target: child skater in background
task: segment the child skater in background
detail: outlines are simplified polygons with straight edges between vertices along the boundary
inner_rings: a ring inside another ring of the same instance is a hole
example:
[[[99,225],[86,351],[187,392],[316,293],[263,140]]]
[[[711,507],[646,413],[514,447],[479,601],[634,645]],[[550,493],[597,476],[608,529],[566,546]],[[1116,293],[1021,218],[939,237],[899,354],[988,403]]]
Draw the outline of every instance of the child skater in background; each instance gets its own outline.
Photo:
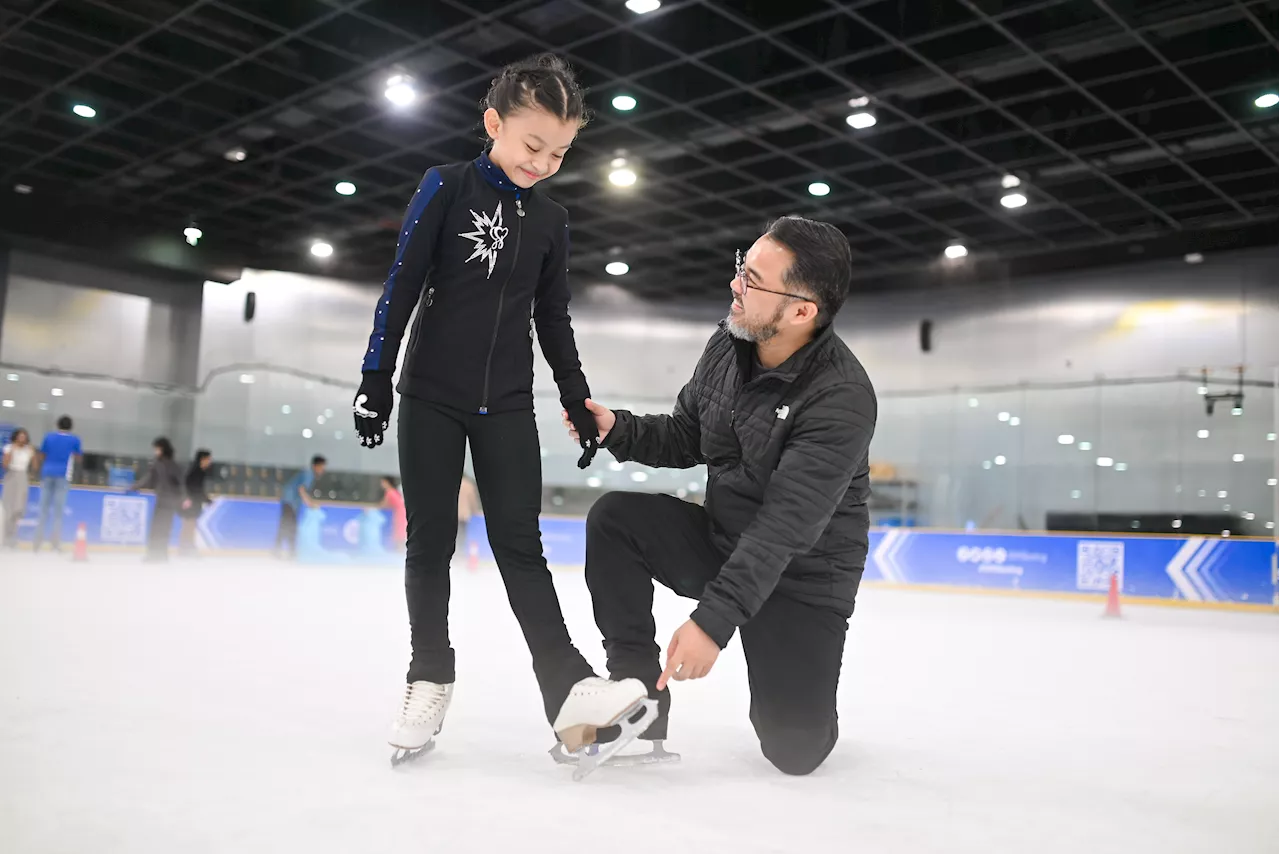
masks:
[[[206,506],[212,503],[213,499],[208,495],[206,484],[209,469],[212,464],[211,451],[201,449],[196,452],[194,459],[186,474],[184,482],[185,495],[179,514],[182,520],[179,536],[179,554],[190,557],[198,556],[196,547],[197,527],[199,518]]]
[[[392,549],[399,551],[404,551],[407,538],[407,519],[403,495],[397,487],[396,478],[388,476],[381,479],[383,498],[380,507],[391,511],[389,541]]]
[[[450,566],[457,533],[459,489],[468,441],[493,554],[530,652],[548,720],[570,751],[583,747],[595,731],[643,708],[648,694],[639,680],[599,680],[569,637],[542,549],[539,526],[542,492],[541,459],[533,406],[533,332],[558,384],[562,404],[581,436],[584,469],[598,448],[594,418],[587,408],[589,389],[580,364],[568,310],[569,223],[566,210],[536,187],[559,169],[586,118],[584,95],[568,66],[557,57],[546,55],[507,67],[494,79],[484,102],[483,126],[490,145],[474,161],[431,167],[410,200],[362,364],[363,380],[352,407],[362,446],[381,445],[393,405],[392,379],[409,315],[418,308],[397,387],[401,395],[398,423],[400,469],[407,517],[406,588],[412,651],[403,700],[392,727],[393,764],[426,751],[442,725],[454,691],[455,660],[448,633]]]

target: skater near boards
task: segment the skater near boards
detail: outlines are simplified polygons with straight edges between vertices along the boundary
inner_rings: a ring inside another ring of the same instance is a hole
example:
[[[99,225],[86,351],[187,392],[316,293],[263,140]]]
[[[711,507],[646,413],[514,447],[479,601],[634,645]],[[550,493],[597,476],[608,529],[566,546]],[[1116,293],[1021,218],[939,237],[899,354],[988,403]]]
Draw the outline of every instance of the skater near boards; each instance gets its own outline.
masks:
[[[460,483],[468,443],[492,551],[529,650],[548,721],[569,751],[583,750],[600,727],[654,713],[643,684],[636,680],[613,682],[598,678],[570,639],[542,549],[538,520],[542,495],[541,454],[533,407],[533,336],[551,367],[567,417],[581,427],[582,468],[589,464],[598,446],[586,402],[590,392],[579,360],[568,308],[569,221],[566,210],[537,187],[560,168],[587,117],[583,93],[569,67],[556,56],[544,55],[507,67],[492,81],[481,115],[487,147],[475,160],[429,168],[408,205],[363,360],[363,379],[353,404],[356,429],[365,447],[381,446],[394,404],[392,378],[410,314],[417,308],[397,386],[399,463],[407,521],[405,580],[412,651],[403,697],[390,731],[394,763],[426,752],[443,726],[455,686],[455,653],[449,638],[450,563],[458,536]]]

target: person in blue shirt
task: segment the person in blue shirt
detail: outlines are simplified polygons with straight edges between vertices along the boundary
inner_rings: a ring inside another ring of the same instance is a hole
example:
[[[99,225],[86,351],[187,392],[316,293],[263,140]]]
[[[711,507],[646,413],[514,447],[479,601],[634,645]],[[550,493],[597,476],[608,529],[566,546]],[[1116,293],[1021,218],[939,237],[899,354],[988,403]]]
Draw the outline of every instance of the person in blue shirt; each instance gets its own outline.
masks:
[[[296,552],[297,523],[303,505],[312,508],[319,506],[312,496],[315,480],[324,474],[327,461],[322,455],[316,455],[311,460],[310,467],[299,472],[284,485],[281,496],[281,517],[274,551],[279,557],[283,546],[292,557]]]
[[[33,550],[38,552],[41,548],[46,532],[46,525],[52,520],[52,530],[49,536],[54,553],[59,551],[63,524],[63,516],[69,487],[75,464],[82,457],[82,447],[80,438],[71,432],[73,425],[72,418],[64,415],[58,419],[56,432],[46,434],[40,447],[38,464],[41,480],[39,514],[33,542]]]

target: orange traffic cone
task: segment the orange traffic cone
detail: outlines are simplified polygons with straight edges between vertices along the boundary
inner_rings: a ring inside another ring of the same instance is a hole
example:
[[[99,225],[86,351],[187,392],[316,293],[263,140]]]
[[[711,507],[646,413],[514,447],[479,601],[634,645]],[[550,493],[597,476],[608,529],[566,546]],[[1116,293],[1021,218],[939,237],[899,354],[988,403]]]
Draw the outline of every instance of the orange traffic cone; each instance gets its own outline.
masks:
[[[78,562],[88,562],[87,539],[87,528],[86,524],[82,522],[77,527],[72,560]]]
[[[468,557],[468,569],[473,572],[477,570],[479,565],[478,554],[478,545],[474,542],[469,544]]]
[[[1112,572],[1106,606],[1103,617],[1107,618],[1121,618],[1118,575]]]

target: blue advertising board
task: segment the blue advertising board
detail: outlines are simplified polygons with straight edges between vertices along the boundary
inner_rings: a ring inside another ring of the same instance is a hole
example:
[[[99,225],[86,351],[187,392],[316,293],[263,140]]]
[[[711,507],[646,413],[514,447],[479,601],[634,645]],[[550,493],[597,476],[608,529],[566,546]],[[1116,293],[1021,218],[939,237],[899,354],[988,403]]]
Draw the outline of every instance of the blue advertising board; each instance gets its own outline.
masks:
[[[864,580],[908,585],[1051,593],[1106,594],[1113,573],[1124,596],[1207,604],[1252,605],[1273,608],[1277,603],[1277,549],[1276,540],[1195,536],[1133,536],[947,532],[890,527],[872,530]],[[304,509],[298,525],[297,555],[305,563],[399,563],[404,553],[387,547],[389,512],[365,506],[325,504],[318,510]],[[145,544],[153,502],[152,495],[99,489],[70,489],[61,525],[63,542],[70,542],[79,523],[86,523],[89,544],[139,548]],[[201,547],[222,552],[270,552],[275,546],[280,516],[280,504],[270,500],[219,497],[201,516],[198,526]],[[540,521],[545,556],[552,565],[579,566],[585,561],[585,521],[578,518],[545,517]],[[477,517],[468,525],[464,555],[489,564],[493,560],[483,517]],[[19,526],[19,540],[30,541],[37,520],[39,487],[32,487],[26,515]]]

